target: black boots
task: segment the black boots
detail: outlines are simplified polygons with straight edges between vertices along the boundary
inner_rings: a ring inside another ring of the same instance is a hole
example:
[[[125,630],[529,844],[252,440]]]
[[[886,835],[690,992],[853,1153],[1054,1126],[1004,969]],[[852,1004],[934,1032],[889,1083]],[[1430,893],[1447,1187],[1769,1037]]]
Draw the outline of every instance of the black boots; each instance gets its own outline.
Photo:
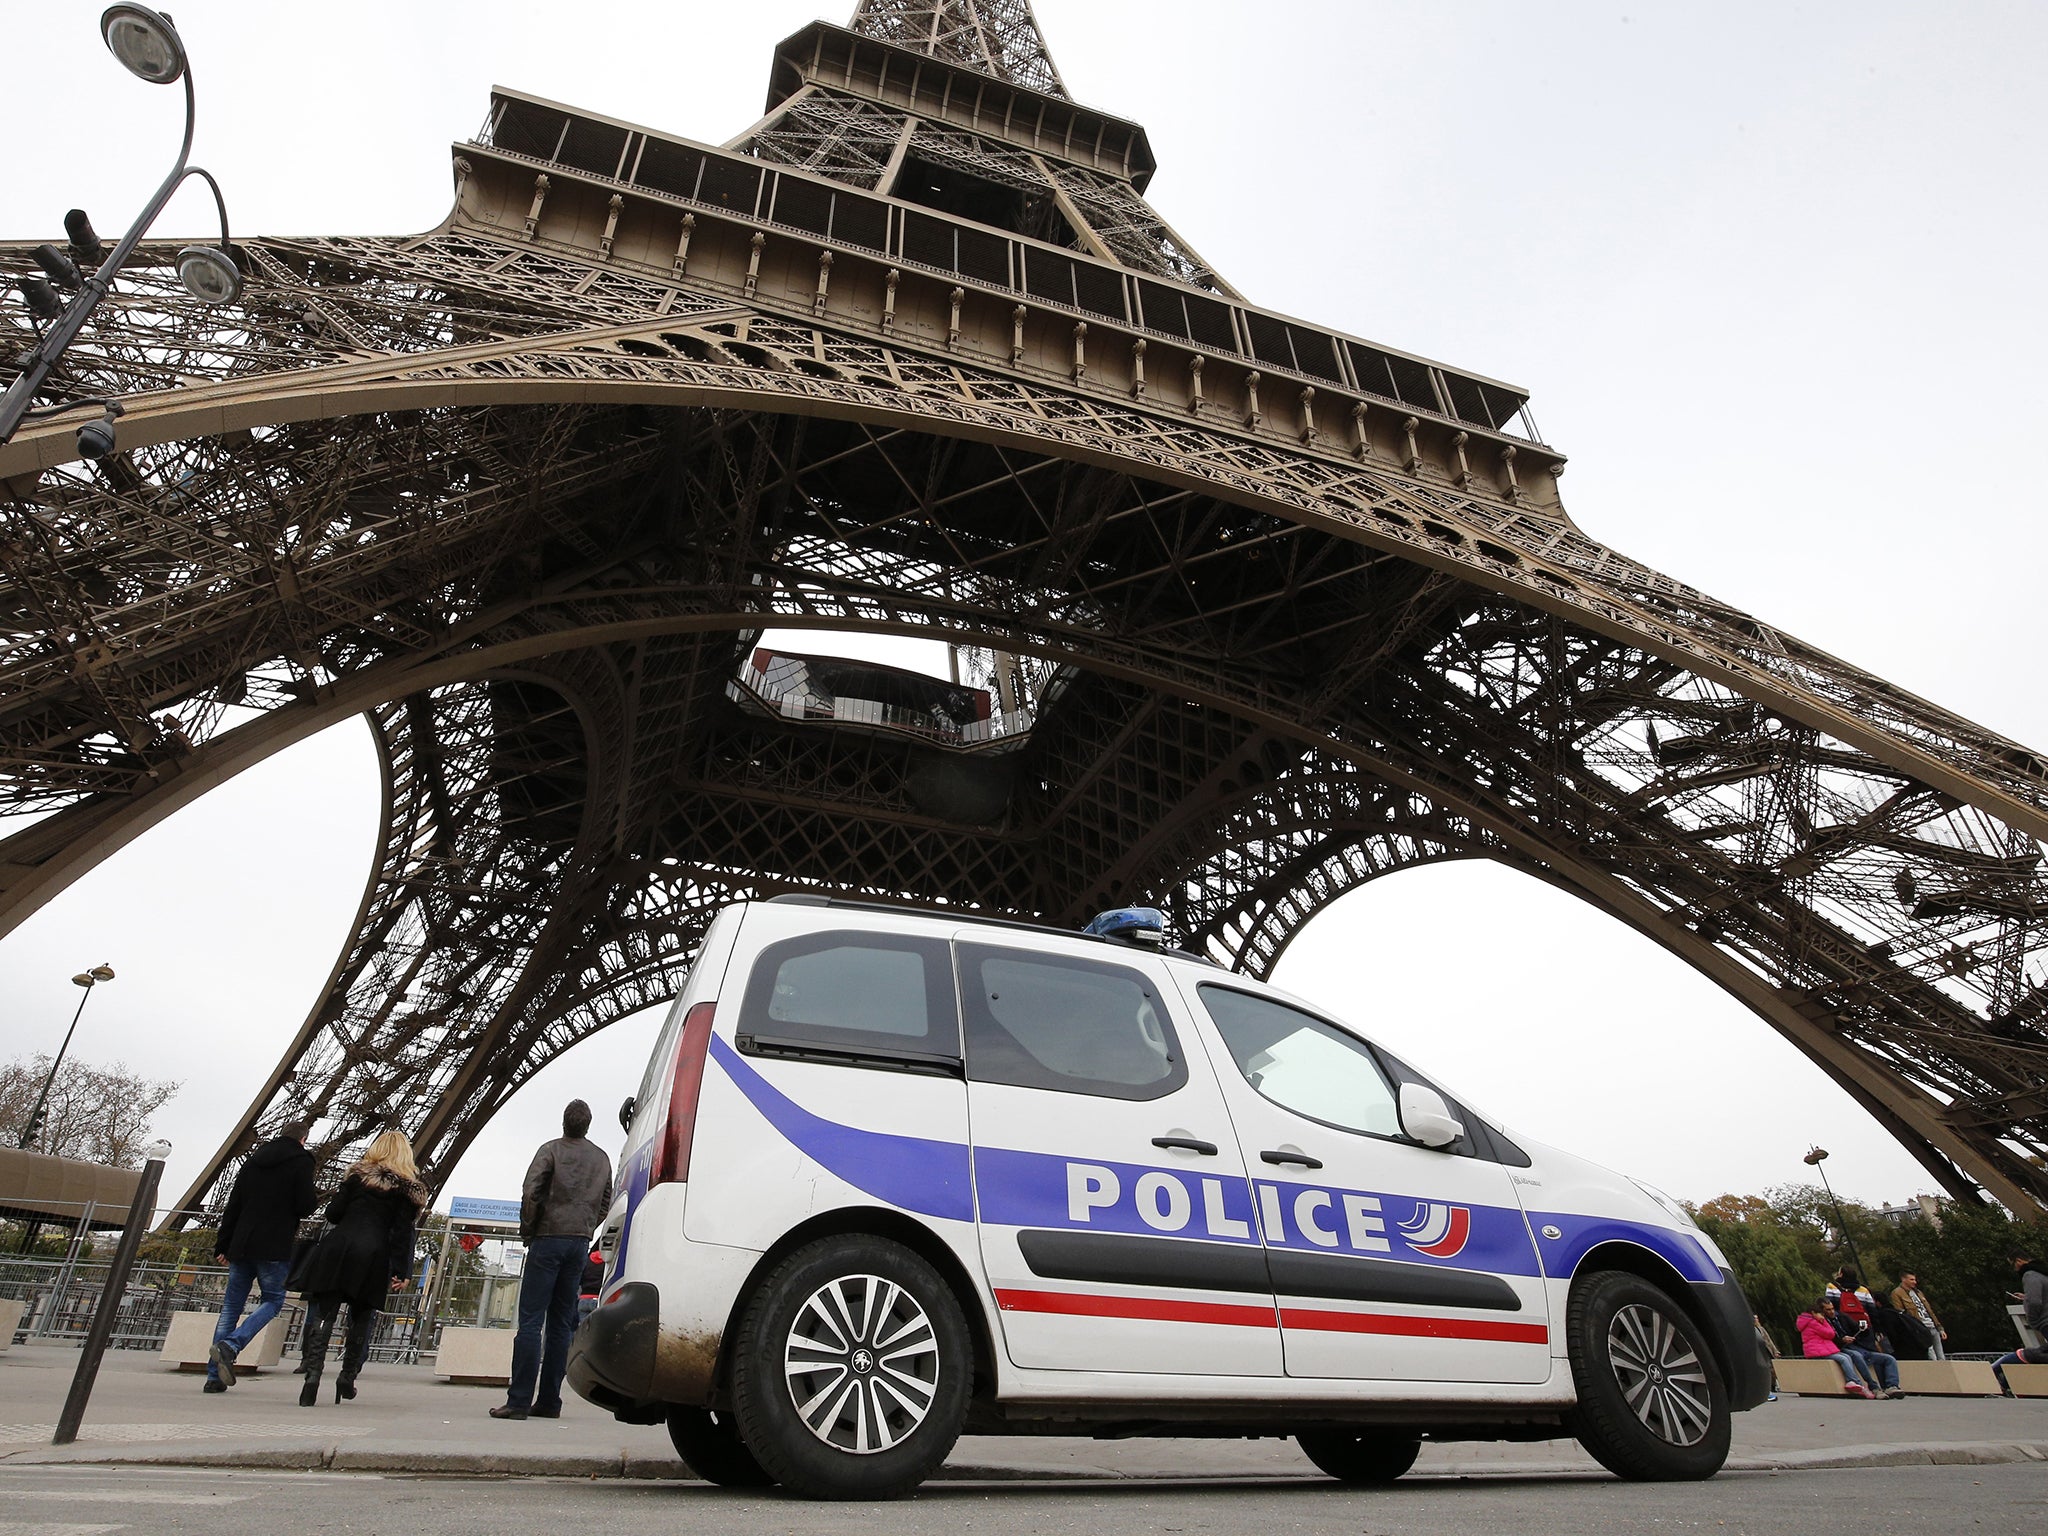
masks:
[[[302,1369],[304,1373],[298,1401],[301,1407],[311,1407],[316,1405],[330,1334],[339,1306],[329,1298],[310,1299],[301,1342]]]

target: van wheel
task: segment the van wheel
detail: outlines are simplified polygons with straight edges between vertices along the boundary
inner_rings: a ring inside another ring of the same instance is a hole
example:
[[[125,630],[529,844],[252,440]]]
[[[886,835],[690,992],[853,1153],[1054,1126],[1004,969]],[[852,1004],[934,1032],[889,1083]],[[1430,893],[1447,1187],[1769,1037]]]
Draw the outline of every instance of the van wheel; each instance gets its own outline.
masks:
[[[669,1409],[667,1424],[673,1446],[687,1468],[705,1481],[724,1487],[755,1488],[771,1486],[773,1481],[741,1439],[734,1416],[698,1408],[676,1407]]]
[[[1307,1431],[1296,1435],[1298,1445],[1311,1462],[1328,1475],[1347,1484],[1369,1486],[1390,1484],[1410,1470],[1419,1455],[1420,1439],[1391,1434],[1332,1431]]]
[[[1574,1287],[1567,1313],[1568,1347],[1578,1399],[1568,1424],[1583,1447],[1615,1475],[1632,1480],[1696,1480],[1713,1476],[1726,1460],[1732,1422],[1725,1383],[1702,1335],[1674,1298],[1630,1272],[1597,1272]]]
[[[750,1299],[741,1322],[734,1359],[733,1398],[742,1437],[766,1472],[791,1493],[821,1499],[891,1498],[906,1495],[942,1463],[961,1433],[971,1385],[972,1345],[960,1307],[949,1287],[927,1261],[897,1243],[869,1235],[826,1237],[798,1250],[779,1264]]]

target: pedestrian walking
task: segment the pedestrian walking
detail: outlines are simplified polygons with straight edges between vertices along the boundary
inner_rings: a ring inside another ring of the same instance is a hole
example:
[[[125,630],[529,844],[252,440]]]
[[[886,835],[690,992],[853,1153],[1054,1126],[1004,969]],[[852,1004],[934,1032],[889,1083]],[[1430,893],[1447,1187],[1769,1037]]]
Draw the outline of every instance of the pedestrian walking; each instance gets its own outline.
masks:
[[[411,1144],[402,1131],[390,1130],[378,1136],[348,1174],[324,1213],[332,1225],[306,1256],[292,1283],[307,1296],[308,1310],[301,1346],[304,1375],[298,1403],[307,1407],[315,1405],[331,1332],[342,1303],[350,1309],[341,1367],[334,1386],[336,1402],[355,1398],[355,1381],[366,1360],[375,1319],[388,1293],[403,1287],[410,1272],[417,1219],[429,1202],[429,1191],[419,1182]]]
[[[2037,1336],[2048,1341],[2048,1269],[2037,1262],[2031,1253],[2015,1252],[2009,1256],[2015,1272],[2021,1279],[2022,1290],[2007,1293],[2012,1299],[2021,1303],[2024,1320]],[[2015,1396],[2005,1375],[2004,1367],[2015,1364],[2048,1365],[2048,1347],[2023,1346],[1994,1362],[1994,1371],[2005,1395]]]
[[[216,1261],[227,1266],[226,1289],[213,1337],[203,1393],[220,1393],[237,1384],[236,1358],[282,1309],[294,1239],[299,1222],[315,1208],[314,1160],[304,1145],[311,1123],[294,1122],[251,1152],[235,1179],[220,1224],[216,1244]],[[245,1319],[241,1316],[252,1286],[259,1292],[259,1304]]]
[[[522,1189],[521,1232],[527,1244],[519,1298],[519,1316],[507,1402],[488,1411],[497,1419],[559,1418],[568,1344],[577,1322],[579,1284],[595,1232],[610,1206],[613,1172],[609,1158],[586,1138],[592,1114],[584,1100],[572,1100],[563,1111],[563,1136],[542,1145],[531,1163]]]
[[[1928,1335],[1928,1359],[1946,1361],[1945,1345],[1947,1334],[1930,1299],[1920,1284],[1916,1272],[1901,1273],[1899,1285],[1891,1292],[1891,1301],[1894,1308],[1909,1318],[1918,1322]]]

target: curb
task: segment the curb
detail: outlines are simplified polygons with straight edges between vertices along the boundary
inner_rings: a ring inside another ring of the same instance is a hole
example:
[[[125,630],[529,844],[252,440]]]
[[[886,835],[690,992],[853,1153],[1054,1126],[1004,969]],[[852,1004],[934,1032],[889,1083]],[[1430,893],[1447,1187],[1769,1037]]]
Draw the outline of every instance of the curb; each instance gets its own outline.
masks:
[[[1927,1445],[1885,1445],[1851,1448],[1787,1452],[1768,1457],[1730,1458],[1724,1470],[1753,1471],[1794,1471],[1896,1466],[1949,1465],[1992,1465],[2031,1461],[2048,1461],[2048,1442],[1968,1442]]]
[[[163,1446],[24,1449],[0,1456],[5,1465],[113,1464],[317,1471],[352,1471],[450,1476],[698,1481],[675,1459],[631,1455],[518,1455],[361,1449],[334,1445],[215,1451]],[[1989,1465],[2048,1461],[2048,1442],[1967,1442],[1930,1445],[1883,1445],[1822,1449],[1730,1458],[1723,1471],[1775,1473],[1896,1466]],[[1207,1472],[1127,1472],[1103,1468],[1045,1468],[1006,1464],[947,1463],[932,1475],[935,1482],[1123,1482],[1320,1481],[1320,1474],[1279,1471]],[[1605,1474],[1581,1462],[1551,1462],[1421,1471],[1417,1479],[1450,1480]]]

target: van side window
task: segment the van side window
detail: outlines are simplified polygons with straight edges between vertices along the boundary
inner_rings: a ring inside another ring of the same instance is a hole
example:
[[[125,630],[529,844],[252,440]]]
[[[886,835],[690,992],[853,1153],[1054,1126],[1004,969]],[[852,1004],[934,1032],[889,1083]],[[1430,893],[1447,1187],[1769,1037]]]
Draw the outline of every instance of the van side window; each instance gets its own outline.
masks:
[[[1401,1135],[1395,1093],[1363,1042],[1304,1012],[1272,1000],[1206,983],[1199,988],[1200,998],[1247,1082],[1264,1097],[1293,1112],[1344,1129],[1391,1137]]]
[[[960,942],[957,946],[962,982],[968,1075],[971,1080],[1133,1100],[1151,1100],[1175,1091],[1187,1081],[1187,1067],[1156,987],[1141,973],[1119,965]]]
[[[737,1028],[741,1048],[759,1054],[841,1055],[904,1062],[959,1062],[960,1046],[949,951],[943,940],[853,931],[835,931],[789,939],[766,947],[752,967]]]

